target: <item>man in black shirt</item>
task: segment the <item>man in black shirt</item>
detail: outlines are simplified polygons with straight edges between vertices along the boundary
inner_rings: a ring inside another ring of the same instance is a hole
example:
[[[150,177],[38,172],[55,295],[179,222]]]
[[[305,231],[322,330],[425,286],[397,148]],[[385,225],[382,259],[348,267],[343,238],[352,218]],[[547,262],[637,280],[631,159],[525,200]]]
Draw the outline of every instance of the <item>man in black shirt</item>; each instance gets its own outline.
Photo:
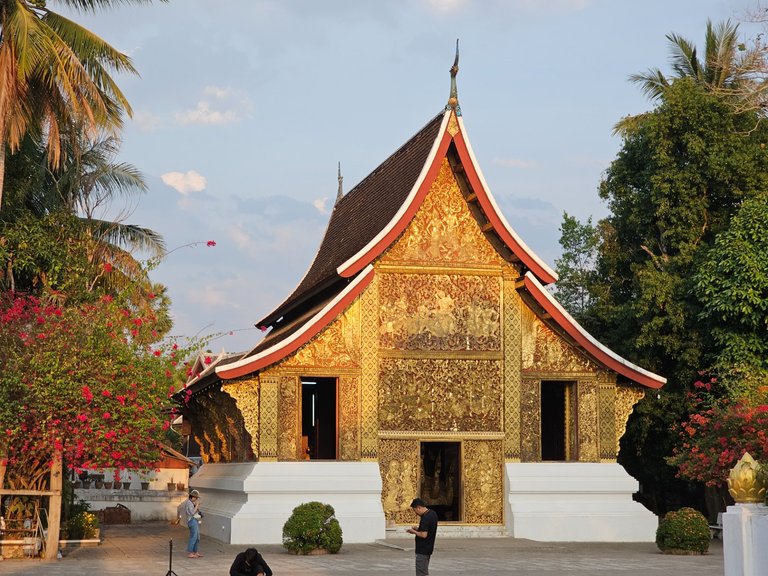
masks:
[[[416,576],[428,576],[429,572],[428,568],[431,556],[433,552],[438,523],[438,517],[436,512],[427,508],[425,503],[421,498],[416,498],[411,502],[411,507],[420,518],[419,525],[410,528],[406,531],[415,536],[415,560]]]

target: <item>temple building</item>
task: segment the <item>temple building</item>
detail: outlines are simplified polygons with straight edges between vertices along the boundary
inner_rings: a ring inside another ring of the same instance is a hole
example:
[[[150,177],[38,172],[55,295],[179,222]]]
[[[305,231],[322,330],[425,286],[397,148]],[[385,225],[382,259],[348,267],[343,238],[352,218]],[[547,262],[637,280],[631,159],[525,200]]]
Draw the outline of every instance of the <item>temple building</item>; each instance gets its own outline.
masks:
[[[211,357],[197,363],[195,373],[177,398],[206,463],[190,481],[203,495],[205,515],[202,532],[231,544],[280,543],[283,524],[297,504],[317,500],[334,505],[346,542],[369,542],[403,531],[417,520],[408,505],[418,495],[439,513],[441,535],[508,536],[549,541],[653,541],[657,518],[631,498],[638,485],[616,461],[619,442],[635,402],[664,385],[665,379],[620,357],[583,329],[546,289],[557,275],[523,243],[498,208],[469,143],[456,92],[457,57],[448,105],[346,195],[340,190],[324,237],[309,270],[286,300],[257,324],[268,333],[249,353]]]

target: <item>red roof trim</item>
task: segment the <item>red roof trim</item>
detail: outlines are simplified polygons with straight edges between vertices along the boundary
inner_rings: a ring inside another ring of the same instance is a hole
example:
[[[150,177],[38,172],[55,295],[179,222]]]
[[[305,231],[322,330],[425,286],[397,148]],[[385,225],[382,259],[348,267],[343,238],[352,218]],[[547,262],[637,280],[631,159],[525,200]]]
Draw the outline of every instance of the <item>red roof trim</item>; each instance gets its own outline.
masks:
[[[557,280],[557,274],[542,261],[518,236],[504,218],[490,192],[479,168],[476,164],[474,155],[464,130],[463,122],[459,119],[460,131],[454,136],[453,140],[470,184],[487,218],[500,238],[513,252],[527,268],[546,284],[552,283]]]
[[[250,374],[281,360],[298,349],[316,335],[349,306],[354,300],[372,281],[374,274],[374,269],[370,265],[330,302],[312,318],[308,320],[302,328],[287,338],[259,353],[216,369],[216,374],[223,379],[231,379]]]
[[[648,371],[626,360],[600,343],[578,324],[531,273],[527,272],[524,278],[525,287],[538,303],[553,319],[563,329],[581,346],[596,359],[610,369],[639,384],[655,389],[661,388],[666,382],[666,378]]]
[[[426,171],[423,171],[410,193],[409,197],[390,223],[360,251],[337,268],[337,273],[342,277],[352,277],[386,250],[405,229],[421,205],[440,169],[440,161],[446,155],[451,139],[446,128],[451,112],[446,112],[435,142],[425,165]]]

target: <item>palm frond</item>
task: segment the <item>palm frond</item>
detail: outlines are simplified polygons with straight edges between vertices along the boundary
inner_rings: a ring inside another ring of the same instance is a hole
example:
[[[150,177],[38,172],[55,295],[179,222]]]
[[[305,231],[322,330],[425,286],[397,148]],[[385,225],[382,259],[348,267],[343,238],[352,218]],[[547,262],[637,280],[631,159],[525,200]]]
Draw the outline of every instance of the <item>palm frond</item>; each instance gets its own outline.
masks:
[[[150,229],[130,224],[117,223],[104,220],[90,219],[84,220],[84,224],[92,231],[93,237],[102,243],[126,248],[130,250],[138,250],[150,253],[152,256],[159,257],[164,255],[166,250],[165,242],[162,235]]]

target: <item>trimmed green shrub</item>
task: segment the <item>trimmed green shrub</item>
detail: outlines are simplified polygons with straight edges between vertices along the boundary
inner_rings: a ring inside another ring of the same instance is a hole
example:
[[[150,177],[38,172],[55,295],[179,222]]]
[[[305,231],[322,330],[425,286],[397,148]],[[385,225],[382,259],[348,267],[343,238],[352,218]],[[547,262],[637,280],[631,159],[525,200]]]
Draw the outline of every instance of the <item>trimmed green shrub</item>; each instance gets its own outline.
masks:
[[[338,521],[335,517],[335,511],[331,505],[315,502],[308,502],[300,505],[295,508],[283,527],[283,546],[290,552],[297,554],[309,554],[312,550],[323,549],[330,553],[335,554],[342,548],[342,530]]]
[[[99,523],[95,514],[85,511],[81,511],[71,517],[67,523],[68,537],[73,540],[88,539],[92,539],[96,537],[96,532],[99,527]]]
[[[678,510],[667,513],[661,520],[656,533],[656,544],[662,552],[670,554],[681,553],[692,553],[703,554],[707,552],[711,538],[711,535],[707,519],[699,512],[687,506]]]

